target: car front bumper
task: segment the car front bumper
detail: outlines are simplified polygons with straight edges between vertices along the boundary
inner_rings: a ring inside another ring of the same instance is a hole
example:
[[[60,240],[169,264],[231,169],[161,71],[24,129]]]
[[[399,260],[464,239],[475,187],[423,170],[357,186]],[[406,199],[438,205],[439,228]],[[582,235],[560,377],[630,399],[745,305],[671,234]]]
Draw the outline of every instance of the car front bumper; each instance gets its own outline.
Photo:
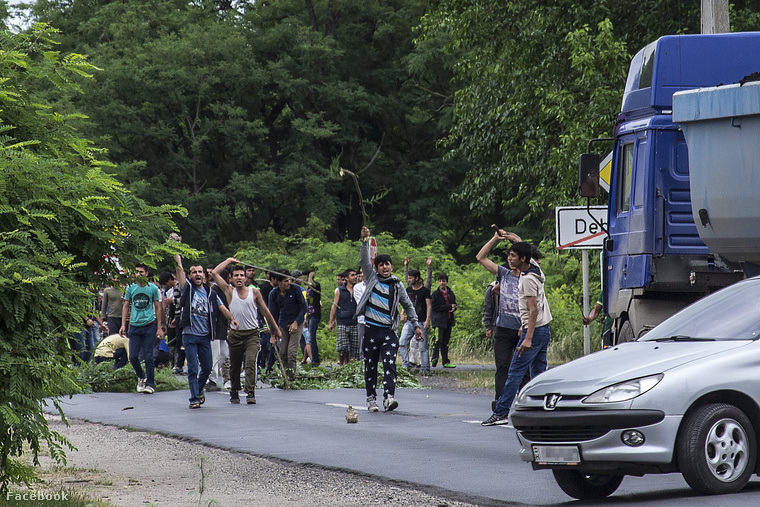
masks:
[[[639,465],[656,465],[665,467],[673,462],[674,446],[682,416],[668,416],[659,410],[625,410],[566,410],[549,412],[542,410],[515,411],[511,416],[521,447],[520,455],[522,460],[534,463],[537,468],[556,468],[563,465],[540,465],[535,462],[533,446],[564,446],[571,445],[578,446],[581,460],[579,468],[589,469],[634,468]],[[622,439],[623,432],[632,429],[640,431],[644,436],[644,444],[634,447],[625,444]]]

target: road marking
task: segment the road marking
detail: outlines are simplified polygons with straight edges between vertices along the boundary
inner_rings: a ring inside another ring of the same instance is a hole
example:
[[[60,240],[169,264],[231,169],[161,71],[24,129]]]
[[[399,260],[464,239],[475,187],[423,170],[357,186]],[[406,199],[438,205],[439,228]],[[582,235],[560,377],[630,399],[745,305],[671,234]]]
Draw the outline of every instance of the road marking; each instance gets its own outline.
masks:
[[[346,409],[350,406],[346,404],[330,403],[326,403],[327,406],[331,406],[333,407]],[[355,410],[362,410],[367,411],[366,407],[355,406],[351,405]]]

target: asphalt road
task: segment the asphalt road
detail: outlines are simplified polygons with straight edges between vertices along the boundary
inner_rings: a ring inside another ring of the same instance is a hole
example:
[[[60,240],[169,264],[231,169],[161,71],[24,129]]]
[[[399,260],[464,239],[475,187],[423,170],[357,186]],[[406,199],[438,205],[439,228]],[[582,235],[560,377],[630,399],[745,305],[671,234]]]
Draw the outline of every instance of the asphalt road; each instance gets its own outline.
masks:
[[[535,471],[519,458],[517,439],[511,426],[481,427],[479,423],[489,415],[490,399],[485,396],[438,390],[399,389],[396,397],[401,406],[393,413],[366,413],[364,390],[350,389],[294,391],[264,388],[257,390],[257,405],[230,405],[227,392],[207,393],[207,403],[199,410],[188,410],[188,391],[161,392],[151,395],[124,393],[98,393],[61,400],[66,416],[89,421],[159,433],[216,447],[299,464],[308,464],[362,474],[401,483],[454,499],[484,505],[601,505],[680,506],[760,506],[760,481],[756,477],[742,493],[728,497],[700,497],[695,495],[678,474],[626,478],[617,492],[606,501],[589,503],[574,502],[559,489],[549,471]],[[347,424],[345,420],[346,407],[350,404],[359,409],[359,424]]]

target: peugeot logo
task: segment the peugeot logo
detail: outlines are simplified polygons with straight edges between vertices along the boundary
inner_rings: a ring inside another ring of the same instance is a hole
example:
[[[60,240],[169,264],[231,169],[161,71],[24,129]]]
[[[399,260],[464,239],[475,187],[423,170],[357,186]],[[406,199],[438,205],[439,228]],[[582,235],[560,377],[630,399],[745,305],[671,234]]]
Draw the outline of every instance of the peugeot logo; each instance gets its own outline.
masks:
[[[544,409],[550,411],[556,409],[557,403],[561,400],[562,396],[558,393],[550,393],[545,395],[544,402]]]

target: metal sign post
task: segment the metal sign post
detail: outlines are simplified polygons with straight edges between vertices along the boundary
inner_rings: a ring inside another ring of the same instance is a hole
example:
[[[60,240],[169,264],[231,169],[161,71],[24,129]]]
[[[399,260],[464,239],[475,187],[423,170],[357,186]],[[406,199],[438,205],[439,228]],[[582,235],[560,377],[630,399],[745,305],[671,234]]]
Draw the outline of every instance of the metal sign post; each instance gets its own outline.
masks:
[[[555,208],[556,226],[556,245],[558,250],[575,249],[580,249],[582,257],[583,303],[583,314],[587,316],[590,310],[589,293],[589,271],[588,250],[593,249],[602,249],[606,235],[604,230],[607,226],[607,206],[594,206],[589,208],[585,207],[559,207]],[[590,354],[590,331],[589,326],[584,326],[584,355]],[[598,225],[602,224],[603,228]]]

